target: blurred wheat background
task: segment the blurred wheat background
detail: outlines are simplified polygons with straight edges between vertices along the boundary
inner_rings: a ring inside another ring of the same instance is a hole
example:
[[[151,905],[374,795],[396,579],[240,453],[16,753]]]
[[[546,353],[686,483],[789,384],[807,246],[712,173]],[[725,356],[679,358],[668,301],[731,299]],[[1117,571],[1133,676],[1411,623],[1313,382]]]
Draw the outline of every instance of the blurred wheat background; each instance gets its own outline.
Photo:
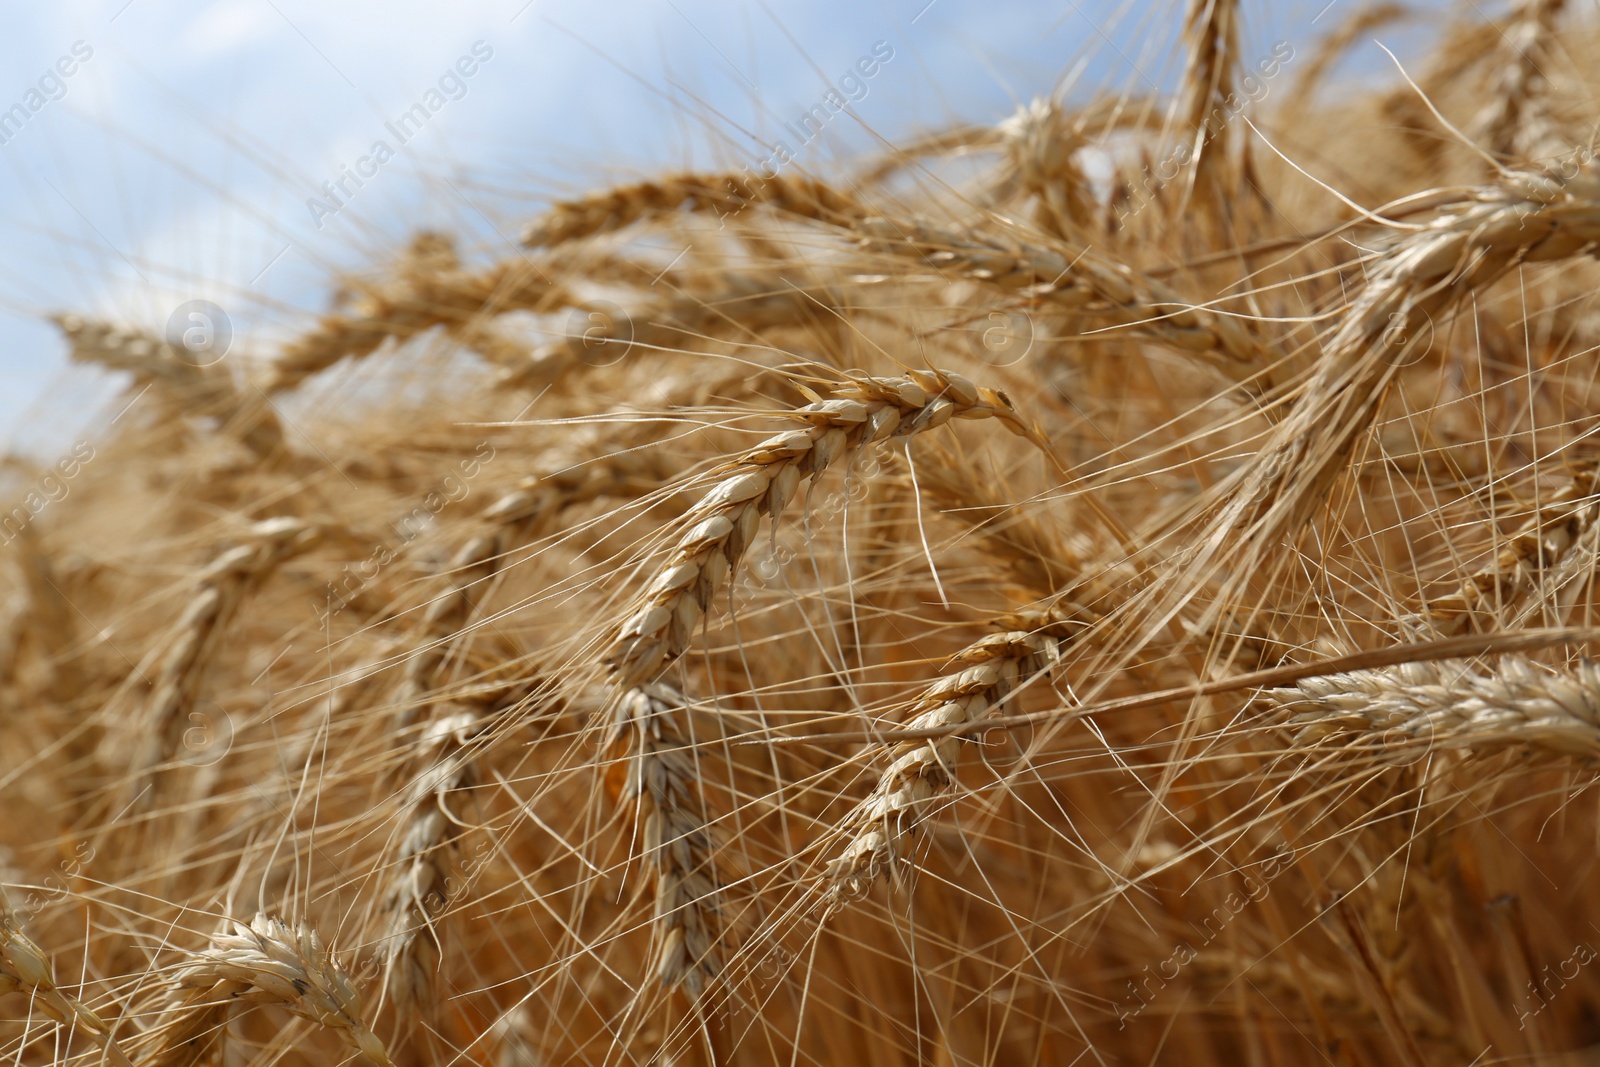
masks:
[[[655,139],[621,145],[555,95],[521,100],[534,125],[557,113],[566,142],[498,130],[507,152],[461,150],[444,135],[528,74],[515,32],[463,27],[314,159],[195,105],[220,154],[197,161],[80,102],[144,11],[128,5],[30,58],[0,124],[17,183],[71,210],[15,211],[7,311],[18,391],[0,532],[0,1055],[22,1065],[475,1064],[1600,1063],[1598,854],[1600,457],[1595,358],[1600,206],[1593,5],[1530,0],[1503,8],[1194,1],[992,16],[941,0],[824,27],[765,8],[745,13],[750,49],[718,48],[706,8],[673,12],[729,69],[697,77],[643,69],[539,8],[492,13],[596,46],[589,83],[638,82],[658,92]],[[121,221],[92,188],[148,191],[146,171],[48,151],[54,119],[95,124],[167,175],[164,199],[128,198]],[[269,5],[325,80],[383,57]],[[140,237],[141,203],[166,211],[205,190],[238,196],[182,240]],[[806,64],[775,101],[745,82],[765,48]],[[969,23],[1020,34],[1014,52],[974,37],[979,63],[945,62]],[[279,214],[238,207],[268,174]]]

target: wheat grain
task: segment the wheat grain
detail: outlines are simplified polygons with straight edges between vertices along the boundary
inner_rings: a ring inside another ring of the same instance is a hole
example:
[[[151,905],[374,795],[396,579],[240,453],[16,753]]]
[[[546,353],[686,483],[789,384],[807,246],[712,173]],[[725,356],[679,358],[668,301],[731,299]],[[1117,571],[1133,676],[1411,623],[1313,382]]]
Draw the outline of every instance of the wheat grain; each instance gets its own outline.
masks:
[[[813,322],[835,308],[830,293],[786,285],[778,279],[737,278],[717,292],[681,292],[624,310],[625,321],[607,324],[613,312],[597,308],[595,323],[508,363],[500,379],[503,387],[539,389],[556,383],[582,363],[606,367],[633,353],[638,358],[704,343],[701,334],[730,333],[736,341],[757,337],[776,327]]]

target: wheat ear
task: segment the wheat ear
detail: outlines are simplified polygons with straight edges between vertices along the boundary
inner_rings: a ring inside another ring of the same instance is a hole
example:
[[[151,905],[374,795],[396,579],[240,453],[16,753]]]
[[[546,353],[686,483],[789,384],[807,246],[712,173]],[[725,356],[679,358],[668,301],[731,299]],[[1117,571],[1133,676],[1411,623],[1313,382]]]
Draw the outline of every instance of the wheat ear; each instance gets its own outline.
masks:
[[[1194,141],[1188,189],[1210,207],[1222,207],[1233,183],[1225,179],[1232,144],[1239,139],[1237,125],[1227,117],[1226,102],[1234,96],[1239,58],[1240,16],[1238,0],[1188,0],[1183,35],[1187,57],[1183,83],[1181,113],[1185,127],[1180,133]]]
[[[1559,39],[1556,24],[1566,6],[1566,0],[1515,0],[1511,17],[1500,38],[1502,66],[1488,104],[1475,119],[1474,132],[1489,150],[1505,158],[1533,161],[1554,156],[1566,148],[1551,114],[1547,97],[1550,88],[1547,69],[1555,58],[1553,44]]]
[[[748,339],[772,328],[815,321],[833,306],[834,296],[824,289],[787,289],[780,280],[741,279],[708,293],[685,292],[625,309],[626,325],[616,325],[602,337],[584,329],[526,353],[506,367],[499,380],[502,387],[538,389],[558,381],[564,374],[587,360],[606,365],[629,353],[656,353],[704,343],[699,334],[731,334],[737,339]]]
[[[384,1046],[361,1019],[362,1002],[351,978],[310,926],[260,914],[248,925],[236,922],[212,938],[211,946],[172,974],[172,988],[187,991],[158,1032],[160,1044],[146,1060],[147,1067],[172,1067],[205,1059],[226,1020],[229,1006],[236,1002],[278,1005],[303,1018],[335,1031],[346,1044],[380,1067],[391,1065]]]
[[[405,818],[407,827],[384,903],[387,929],[382,949],[386,966],[386,985],[397,1004],[413,1009],[428,1001],[440,956],[434,923],[450,904],[445,895],[460,825],[449,809],[450,798],[477,785],[478,775],[471,746],[482,725],[481,710],[446,704],[431,722],[420,743],[419,759],[425,761],[425,770],[412,781],[406,800]]]
[[[1534,588],[1541,574],[1556,568],[1594,522],[1600,507],[1594,497],[1600,484],[1600,460],[1592,459],[1579,464],[1568,483],[1540,501],[1540,511],[1502,545],[1491,562],[1462,581],[1459,591],[1430,604],[1429,614],[1442,622],[1441,631],[1455,634],[1466,629],[1476,617],[1492,614]]]
[[[713,174],[683,173],[594,193],[580,199],[555,204],[523,232],[523,243],[528,246],[552,246],[586,237],[613,232],[649,216],[682,210],[715,212],[721,218],[733,216],[756,204],[798,216],[836,223],[861,216],[866,212],[854,197],[823,181],[790,174],[778,174],[770,178],[745,174]]]
[[[844,850],[826,866],[830,897],[836,901],[864,895],[882,875],[909,861],[915,834],[938,800],[952,790],[964,737],[951,736],[897,743],[883,755],[889,763],[871,794],[845,819],[841,828],[850,835]],[[1011,617],[1006,622],[1027,627],[984,637],[953,657],[962,669],[930,685],[904,709],[899,725],[908,729],[934,729],[976,722],[990,714],[1020,683],[1059,663],[1062,644],[1084,628],[1081,622],[1036,613]]]
[[[1024,423],[1005,394],[976,386],[962,376],[947,371],[914,371],[900,378],[858,377],[839,388],[834,399],[817,401],[791,414],[810,426],[772,437],[724,467],[716,484],[686,517],[687,528],[629,619],[623,624],[608,657],[618,690],[628,690],[654,678],[663,667],[682,653],[697,622],[729,578],[758,531],[763,514],[778,519],[804,479],[815,476],[840,459],[873,442],[920,433],[954,419],[997,418],[1011,430],[1047,448],[1040,433]]]
[[[484,709],[446,703],[437,710],[425,733],[418,758],[426,768],[412,781],[407,801],[407,828],[396,860],[397,870],[385,898],[387,987],[400,1004],[417,1005],[425,1000],[439,961],[436,921],[448,902],[442,895],[459,829],[447,806],[448,798],[477,784],[477,769],[471,743],[479,730]],[[617,453],[570,466],[543,478],[530,477],[489,504],[482,516],[494,529],[464,542],[448,563],[445,589],[431,600],[422,615],[423,645],[407,662],[399,700],[401,726],[409,724],[417,703],[434,687],[436,673],[446,654],[443,641],[468,623],[472,607],[471,590],[498,573],[512,549],[569,506],[612,494],[632,494],[659,486],[661,458],[649,449]]]
[[[696,994],[719,972],[714,953],[719,918],[718,885],[711,834],[707,827],[692,747],[675,720],[685,703],[681,695],[664,685],[648,685],[629,690],[618,703],[608,749],[626,753],[627,773],[622,800],[636,803],[642,852],[656,874],[656,930],[654,974],[668,988],[682,983]]]
[[[1529,746],[1584,757],[1600,756],[1600,665],[1586,659],[1566,671],[1552,671],[1519,657],[1507,657],[1492,672],[1478,673],[1465,663],[1448,661],[1420,663],[1306,679],[1293,688],[1267,691],[1265,698],[1287,718],[1286,725],[1299,728],[1295,744],[1307,744],[1336,734],[1381,739],[1387,754],[1412,763],[1411,744],[1473,751]]]
[[[1324,356],[1287,417],[1277,424],[1247,465],[1227,483],[1230,496],[1191,542],[1202,549],[1225,543],[1235,546],[1241,559],[1258,559],[1283,540],[1297,535],[1346,464],[1355,445],[1377,416],[1385,387],[1408,357],[1432,342],[1460,294],[1492,285],[1520,263],[1555,261],[1579,255],[1593,255],[1600,241],[1600,182],[1591,166],[1566,183],[1553,174],[1523,172],[1448,200],[1431,220],[1412,226],[1366,262],[1368,283],[1322,345]],[[1182,580],[1161,596],[1182,600],[1193,595],[1194,585]],[[1181,555],[1173,565],[1180,570],[1193,569],[1192,553]]]
[[[1100,212],[1093,186],[1076,161],[1075,154],[1088,143],[1082,133],[1085,116],[1074,118],[1056,101],[1037,98],[1000,123],[996,131],[1007,156],[1009,175],[1003,185],[1013,183],[1038,201],[1037,219],[1044,230],[1062,238],[1079,236],[1091,229]]]
[[[48,1014],[62,1024],[80,1026],[102,1048],[117,1067],[131,1067],[111,1035],[111,1029],[99,1015],[60,989],[55,983],[52,963],[44,951],[23,932],[20,918],[11,908],[3,889],[0,889],[0,996],[15,992],[26,993],[44,1008]]]
[[[281,517],[257,522],[249,528],[242,543],[220,554],[199,574],[194,591],[161,658],[148,704],[138,728],[138,752],[144,753],[135,765],[141,776],[176,752],[188,720],[185,713],[192,707],[207,666],[220,645],[224,631],[251,590],[284,561],[315,546],[321,539],[322,527],[297,517]]]
[[[391,337],[399,343],[435,327],[442,327],[469,343],[483,339],[486,322],[503,313],[520,310],[545,311],[571,304],[572,297],[552,281],[533,262],[515,256],[480,271],[453,269],[451,262],[412,259],[403,264],[398,280],[365,289],[348,312],[325,315],[313,330],[283,349],[274,363],[267,387],[268,392],[289,389],[343,359],[367,357]]]
[[[1063,245],[1058,249],[1009,238],[1003,241],[959,234],[926,224],[872,217],[853,225],[867,251],[920,259],[941,273],[947,272],[1046,302],[1046,306],[1103,318],[1134,333],[1182,351],[1214,359],[1223,366],[1239,372],[1260,364],[1263,350],[1234,319],[1199,308],[1162,283],[1127,265],[1087,249]]]
[[[194,357],[182,355],[164,339],[139,331],[67,314],[52,317],[71,344],[70,358],[77,362],[92,363],[133,375],[136,385],[157,387],[183,414],[215,416],[227,432],[259,456],[266,457],[282,451],[284,435],[276,413],[260,394],[240,388],[229,369],[219,361],[202,364]]]
[[[667,477],[666,459],[658,449],[627,449],[597,457],[582,459],[545,476],[530,476],[492,502],[480,516],[492,529],[463,543],[447,563],[443,586],[423,610],[419,647],[406,662],[397,703],[401,710],[401,726],[408,724],[417,704],[433,687],[437,673],[447,654],[445,639],[460,632],[469,620],[474,590],[501,571],[511,551],[554,521],[566,508],[605,497],[634,496],[657,489]]]

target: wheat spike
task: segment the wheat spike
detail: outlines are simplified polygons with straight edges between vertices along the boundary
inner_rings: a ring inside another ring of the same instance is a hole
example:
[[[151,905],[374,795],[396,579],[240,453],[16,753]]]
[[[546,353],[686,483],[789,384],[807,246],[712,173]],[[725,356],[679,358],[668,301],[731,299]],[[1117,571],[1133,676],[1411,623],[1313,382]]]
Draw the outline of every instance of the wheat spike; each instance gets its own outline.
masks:
[[[718,886],[713,843],[706,823],[693,750],[674,719],[685,704],[681,695],[667,686],[651,685],[628,690],[618,702],[608,750],[625,754],[628,770],[621,800],[637,804],[641,849],[656,875],[656,933],[654,975],[665,986],[685,985],[696,994],[719,972],[714,952],[720,940]]]
[[[888,764],[870,796],[847,817],[841,828],[852,835],[841,854],[827,864],[832,896],[837,900],[864,895],[880,877],[909,861],[912,839],[939,799],[952,790],[964,737],[946,736],[930,740],[900,742],[885,754]],[[1083,629],[1081,623],[1036,613],[1007,619],[1008,623],[1032,625],[985,637],[953,657],[962,669],[935,682],[906,707],[902,725],[909,729],[933,729],[980,721],[1002,703],[1019,684],[1059,663],[1062,644]]]
[[[1485,109],[1476,117],[1475,131],[1486,148],[1500,157],[1520,161],[1547,161],[1568,148],[1550,111],[1550,67],[1557,59],[1553,45],[1559,38],[1557,24],[1566,6],[1566,0],[1517,0],[1501,40],[1501,66],[1495,88]]]
[[[207,665],[216,652],[227,627],[252,589],[285,561],[315,546],[322,538],[322,528],[316,523],[293,517],[281,517],[254,523],[246,532],[242,542],[220,554],[199,573],[192,595],[177,623],[159,661],[151,693],[135,736],[135,751],[144,753],[133,764],[142,776],[176,752]]]
[[[1237,180],[1227,175],[1238,163],[1230,157],[1235,143],[1247,152],[1249,144],[1241,138],[1225,110],[1227,102],[1236,96],[1239,59],[1240,16],[1238,0],[1188,0],[1183,32],[1187,56],[1183,82],[1181,110],[1184,126],[1179,134],[1193,141],[1189,175],[1189,193],[1198,195],[1209,211],[1212,205],[1225,208],[1225,198],[1235,190]]]
[[[150,1058],[151,1064],[165,1067],[190,1062],[207,1052],[195,1044],[207,1031],[214,1030],[232,1003],[278,1004],[296,1015],[335,1031],[346,1044],[380,1067],[391,1063],[382,1042],[368,1029],[362,1018],[362,1001],[351,978],[311,926],[258,914],[249,925],[237,922],[213,936],[210,946],[174,972],[170,981],[172,989],[188,991],[159,1032],[163,1044]]]
[[[229,366],[219,361],[202,364],[177,352],[166,340],[141,331],[90,320],[66,313],[52,318],[71,343],[70,358],[76,362],[93,363],[132,374],[136,385],[155,386],[184,414],[215,416],[224,428],[259,457],[270,457],[283,451],[284,435],[275,410],[254,387],[238,385]]]
[[[435,924],[451,903],[444,895],[453,860],[453,843],[463,832],[449,805],[477,783],[478,775],[472,745],[483,725],[481,710],[448,703],[439,708],[421,740],[417,757],[425,769],[412,781],[406,799],[405,832],[383,905],[387,928],[383,945],[387,989],[401,1008],[416,1011],[429,1002],[439,961],[438,936]]]
[[[1074,115],[1054,101],[1036,98],[997,126],[998,139],[1007,152],[1010,173],[1003,181],[1038,199],[1037,221],[1046,232],[1061,238],[1080,238],[1092,229],[1100,213],[1091,183],[1073,157],[1088,142],[1083,132],[1087,116]],[[1005,198],[1003,190],[995,199]]]
[[[64,1025],[81,1027],[102,1048],[117,1067],[130,1067],[128,1060],[111,1036],[111,1029],[99,1015],[59,988],[55,983],[53,965],[44,951],[23,932],[20,918],[12,909],[4,891],[0,888],[0,996],[10,993],[25,993],[36,1001],[54,1019]]]
[[[1415,754],[1405,749],[1412,744],[1477,752],[1522,745],[1585,758],[1600,755],[1600,666],[1586,659],[1566,671],[1550,671],[1520,657],[1505,657],[1492,672],[1479,673],[1468,664],[1454,661],[1404,664],[1396,667],[1306,679],[1293,688],[1268,691],[1264,696],[1287,717],[1286,725],[1299,728],[1296,744],[1352,733],[1369,739],[1382,737],[1397,757],[1411,762]]]
[[[347,358],[363,359],[391,339],[399,343],[439,326],[468,342],[482,339],[488,323],[501,314],[517,310],[546,311],[572,304],[572,297],[534,262],[515,256],[478,271],[457,268],[453,259],[414,256],[403,262],[397,276],[386,283],[363,288],[349,311],[323,316],[314,329],[283,349],[274,362],[267,392],[291,389],[313,375]]]
[[[1501,608],[1514,606],[1515,599],[1537,587],[1540,575],[1555,570],[1595,521],[1597,505],[1594,496],[1600,481],[1600,460],[1590,459],[1577,466],[1568,482],[1541,501],[1540,511],[1502,545],[1493,560],[1464,580],[1456,593],[1429,604],[1429,615],[1443,623],[1441,629],[1448,633],[1462,632],[1477,618],[1490,617]]]
[[[523,244],[530,247],[547,247],[619,230],[650,216],[684,210],[699,212],[710,211],[725,219],[757,204],[797,216],[833,222],[859,217],[865,213],[854,197],[818,179],[783,173],[770,177],[747,174],[708,174],[682,173],[590,194],[580,199],[555,204],[523,232]]]
[[[864,250],[922,259],[937,272],[954,274],[1045,302],[1047,307],[1104,318],[1138,336],[1147,337],[1183,351],[1211,358],[1232,371],[1248,371],[1261,363],[1261,349],[1235,319],[1207,311],[1129,265],[1099,255],[1091,249],[1066,246],[1058,250],[1014,239],[984,240],[919,223],[871,217],[852,227],[863,236]]]
[[[1003,393],[978,387],[959,375],[943,371],[914,371],[902,378],[856,378],[836,391],[836,399],[816,402],[796,411],[792,417],[810,423],[810,428],[783,433],[756,446],[723,469],[718,482],[685,518],[688,527],[630,618],[623,624],[608,657],[619,689],[630,689],[653,678],[660,669],[683,652],[696,623],[729,578],[757,532],[763,514],[778,519],[802,482],[870,443],[913,435],[953,419],[998,418],[1016,434],[1037,438]]]
[[[1289,415],[1277,425],[1250,461],[1228,482],[1229,497],[1192,544],[1213,547],[1219,538],[1248,543],[1261,552],[1299,532],[1377,414],[1384,386],[1393,380],[1404,358],[1432,339],[1461,293],[1488,287],[1521,263],[1556,261],[1600,250],[1600,174],[1590,165],[1567,183],[1554,174],[1524,172],[1451,198],[1429,220],[1402,233],[1366,263],[1368,283],[1322,345],[1325,353]],[[1172,587],[1180,598],[1190,596],[1194,587],[1181,583]],[[1187,568],[1193,560],[1185,556],[1177,566]]]

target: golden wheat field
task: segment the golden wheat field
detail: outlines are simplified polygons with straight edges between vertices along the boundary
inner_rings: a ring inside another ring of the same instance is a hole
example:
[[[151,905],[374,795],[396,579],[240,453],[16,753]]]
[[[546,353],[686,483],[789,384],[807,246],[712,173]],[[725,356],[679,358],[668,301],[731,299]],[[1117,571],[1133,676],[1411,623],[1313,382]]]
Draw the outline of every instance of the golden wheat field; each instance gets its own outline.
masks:
[[[54,319],[75,360],[125,373],[124,413],[52,466],[29,469],[0,525],[0,1062],[113,1067],[632,1064],[1539,1064],[1600,1062],[1600,790],[1600,586],[1600,162],[1595,161],[1600,19],[1592,5],[1537,0],[1430,21],[1429,60],[1356,81],[1326,77],[1347,50],[1409,14],[1398,5],[1338,6],[1312,39],[1250,53],[1236,0],[1179,4],[1184,62],[1175,93],[1049,92],[987,124],[934,129],[833,167],[775,157],[739,170],[647,174],[530,212],[515,251],[432,230],[328,285],[329,309],[248,362],[66,307]]]

